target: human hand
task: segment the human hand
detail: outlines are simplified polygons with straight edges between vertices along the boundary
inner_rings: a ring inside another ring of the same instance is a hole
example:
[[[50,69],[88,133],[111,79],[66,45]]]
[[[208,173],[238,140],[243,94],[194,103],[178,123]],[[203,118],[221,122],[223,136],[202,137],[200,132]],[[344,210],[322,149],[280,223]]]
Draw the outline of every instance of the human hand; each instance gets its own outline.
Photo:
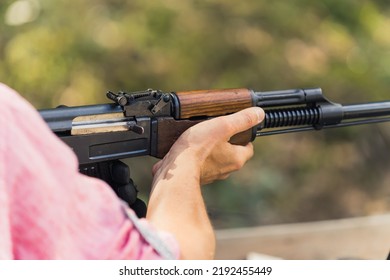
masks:
[[[192,169],[182,167],[184,172],[188,172],[190,177],[198,174],[200,184],[202,185],[210,183],[216,180],[227,178],[231,173],[240,169],[253,155],[253,146],[251,142],[244,146],[231,144],[229,141],[232,136],[238,133],[249,129],[261,122],[264,118],[264,111],[260,108],[252,107],[233,114],[211,119],[200,123],[190,128],[181,135],[164,159],[155,164],[153,168],[153,175],[159,177],[164,169],[164,166],[170,165],[178,155],[187,157],[187,162],[191,162]]]

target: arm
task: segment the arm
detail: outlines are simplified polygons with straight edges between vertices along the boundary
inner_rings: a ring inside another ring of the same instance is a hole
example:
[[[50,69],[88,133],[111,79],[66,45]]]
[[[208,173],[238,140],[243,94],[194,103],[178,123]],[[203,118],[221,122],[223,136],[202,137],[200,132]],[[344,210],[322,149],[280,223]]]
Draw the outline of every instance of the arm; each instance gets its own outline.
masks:
[[[247,160],[253,156],[253,148],[251,142],[245,146],[233,145],[228,142],[231,137],[239,132],[246,130],[258,124],[264,117],[264,111],[259,108],[250,108],[228,116],[216,118],[199,124],[189,129],[179,138],[165,157],[153,167],[154,177],[153,187],[150,199],[147,217],[157,228],[171,232],[175,235],[181,248],[181,258],[186,259],[213,259],[215,248],[215,240],[213,230],[207,215],[201,192],[200,186],[218,179],[224,179],[232,172],[241,168]]]
[[[0,83],[0,202],[0,259],[161,259],[162,257],[147,239],[136,223],[125,214],[125,207],[110,188],[103,181],[81,175],[78,171],[78,162],[73,152],[50,131],[32,106],[25,101],[14,91]],[[172,253],[172,258],[178,258],[178,244],[171,235],[156,230],[143,220],[137,222],[148,232],[149,236],[157,237]]]

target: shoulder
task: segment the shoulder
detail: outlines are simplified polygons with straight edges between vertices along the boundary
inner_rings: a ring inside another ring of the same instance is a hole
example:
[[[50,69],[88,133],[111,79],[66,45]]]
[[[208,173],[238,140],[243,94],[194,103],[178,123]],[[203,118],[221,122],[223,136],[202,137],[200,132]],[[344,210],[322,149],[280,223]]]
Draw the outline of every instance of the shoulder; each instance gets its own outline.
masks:
[[[16,91],[8,86],[2,83],[0,83],[0,105],[3,113],[5,111],[10,113],[14,113],[19,112],[25,114],[23,115],[29,114],[36,115],[38,114],[33,106],[26,100]]]

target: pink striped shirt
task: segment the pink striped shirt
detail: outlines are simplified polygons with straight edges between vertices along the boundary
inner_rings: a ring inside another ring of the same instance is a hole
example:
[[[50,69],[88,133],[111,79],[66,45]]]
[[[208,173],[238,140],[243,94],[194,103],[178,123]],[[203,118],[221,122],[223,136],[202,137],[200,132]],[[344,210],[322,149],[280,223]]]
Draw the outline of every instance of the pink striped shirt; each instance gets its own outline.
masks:
[[[77,160],[73,152],[50,131],[34,108],[14,91],[0,83],[0,259],[159,259],[163,257],[179,258],[178,244],[171,234],[158,231],[144,219],[136,219],[130,209],[127,209],[110,188],[102,181],[79,174]]]

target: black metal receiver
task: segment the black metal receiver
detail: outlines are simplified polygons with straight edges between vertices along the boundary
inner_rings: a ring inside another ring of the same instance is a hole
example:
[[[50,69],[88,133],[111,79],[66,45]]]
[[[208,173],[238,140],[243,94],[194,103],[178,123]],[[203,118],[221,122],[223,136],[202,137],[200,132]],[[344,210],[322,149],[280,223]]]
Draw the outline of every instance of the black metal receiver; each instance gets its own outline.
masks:
[[[71,107],[62,107],[39,111],[41,115],[55,134],[71,147],[77,156],[81,166],[87,164],[125,158],[149,155],[153,155],[154,145],[151,143],[157,141],[157,133],[156,129],[152,129],[154,121],[159,117],[170,117],[172,112],[173,103],[171,94],[163,93],[159,91],[149,89],[145,91],[135,92],[129,94],[121,92],[117,94],[110,92],[107,93],[107,97],[116,103],[98,105]]]
[[[335,104],[324,97],[320,88],[313,89],[298,89],[263,92],[257,92],[247,89],[207,90],[202,91],[166,92],[151,89],[130,93],[122,92],[116,93],[108,92],[107,97],[114,103],[73,107],[62,107],[39,111],[53,132],[72,148],[78,158],[81,172],[87,175],[101,178],[110,184],[119,196],[135,209],[139,216],[145,216],[145,207],[136,197],[137,189],[130,177],[129,167],[117,160],[147,155],[162,158],[181,134],[188,128],[207,119],[233,113],[251,106],[259,106],[265,110],[265,119],[261,124],[232,138],[231,142],[235,144],[245,144],[260,136],[357,125],[390,121],[390,101],[345,105]]]

